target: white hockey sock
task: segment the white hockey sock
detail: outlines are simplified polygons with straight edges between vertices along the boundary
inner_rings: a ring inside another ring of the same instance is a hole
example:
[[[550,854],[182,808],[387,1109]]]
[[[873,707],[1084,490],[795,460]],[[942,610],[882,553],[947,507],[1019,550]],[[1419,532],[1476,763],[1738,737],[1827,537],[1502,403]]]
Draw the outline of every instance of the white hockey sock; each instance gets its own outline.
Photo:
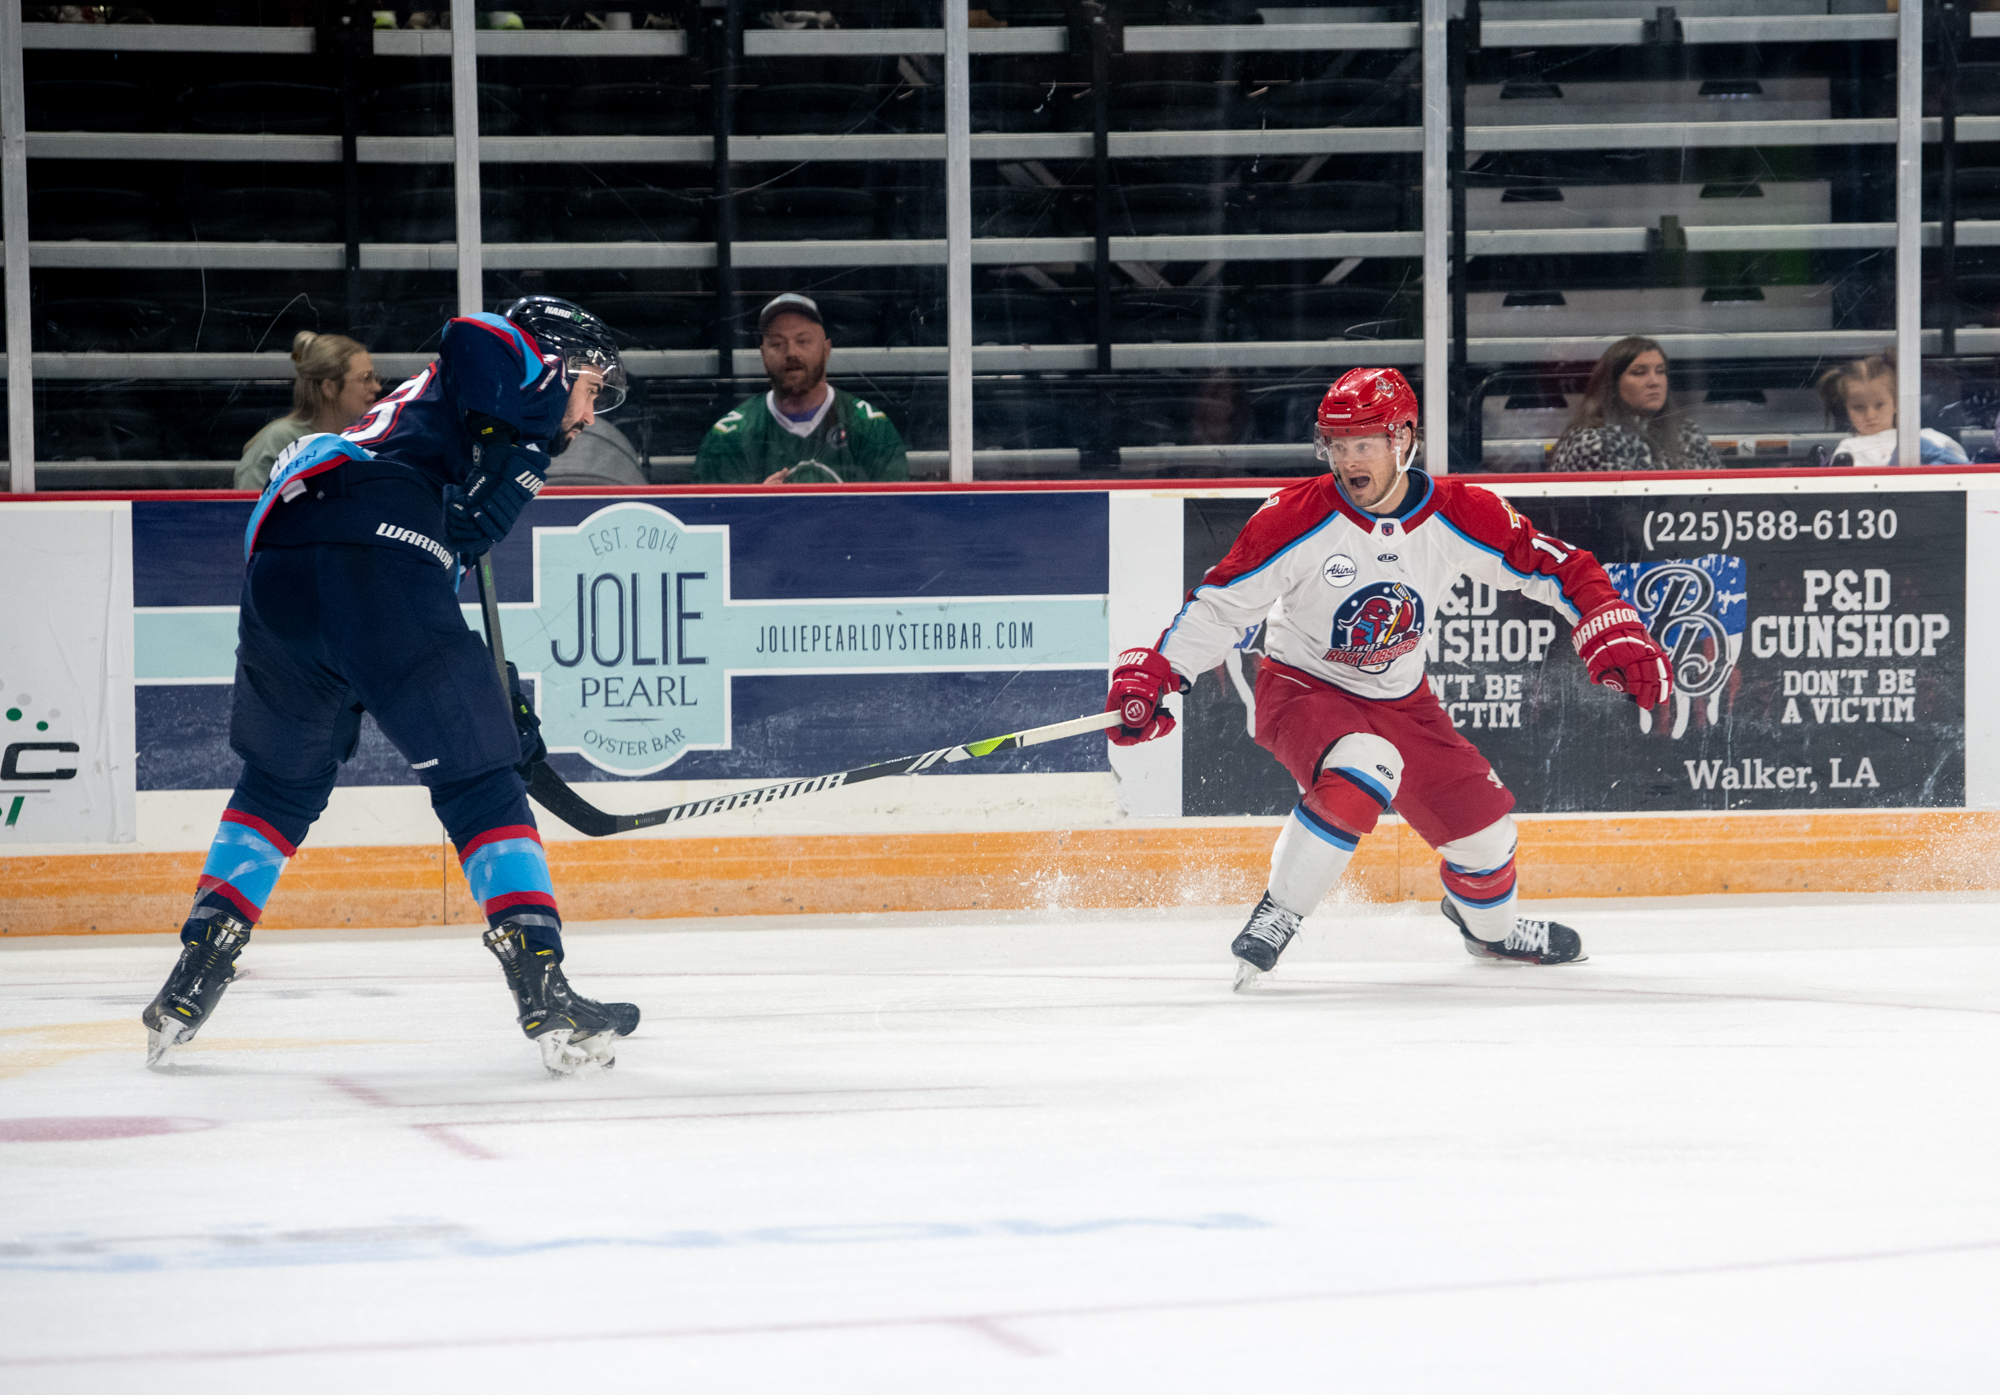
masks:
[[[1519,838],[1511,816],[1504,816],[1473,834],[1436,847],[1443,860],[1440,872],[1443,888],[1473,936],[1490,943],[1504,940],[1513,928],[1516,908],[1515,856]]]
[[[1303,805],[1297,806],[1282,828],[1273,850],[1269,892],[1275,903],[1301,916],[1310,914],[1334,886],[1350,860],[1358,840],[1334,826],[1314,817]]]
[[[1473,905],[1447,890],[1447,894],[1461,915],[1469,932],[1482,941],[1495,942],[1504,940],[1513,928],[1516,914],[1516,897],[1511,890],[1503,901],[1495,905],[1485,906]]]

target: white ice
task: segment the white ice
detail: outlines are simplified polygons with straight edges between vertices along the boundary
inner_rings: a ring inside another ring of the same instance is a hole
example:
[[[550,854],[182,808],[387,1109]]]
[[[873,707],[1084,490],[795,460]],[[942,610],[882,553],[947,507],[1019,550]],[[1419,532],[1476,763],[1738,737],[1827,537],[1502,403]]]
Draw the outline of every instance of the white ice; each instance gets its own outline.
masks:
[[[1428,904],[1322,913],[1257,991],[1232,996],[1226,947],[1244,912],[629,923],[571,929],[568,966],[583,992],[637,1001],[648,1015],[608,1076],[551,1082],[515,1026],[498,971],[469,930],[258,934],[219,1013],[170,1074],[145,1071],[138,1015],[172,960],[167,936],[0,944],[0,1391],[326,1392],[580,1388],[688,1392],[1527,1392],[1956,1392],[2000,1389],[2000,902],[1749,898],[1539,905],[1585,933],[1590,963],[1545,969],[1472,961]]]

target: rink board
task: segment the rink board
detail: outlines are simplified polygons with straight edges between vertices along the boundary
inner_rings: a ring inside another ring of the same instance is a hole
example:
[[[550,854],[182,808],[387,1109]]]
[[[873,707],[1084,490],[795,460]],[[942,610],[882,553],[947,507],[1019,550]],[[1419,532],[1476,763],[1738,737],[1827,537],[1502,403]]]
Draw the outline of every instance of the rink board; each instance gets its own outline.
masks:
[[[1553,611],[1469,583],[1419,620],[1434,690],[1516,794],[1523,827],[1522,887],[1530,897],[2000,886],[2000,721],[1992,713],[2000,588],[2000,477],[1976,470],[1483,479],[1546,531],[1592,550],[1678,659],[1688,697],[1652,718],[1589,687]],[[495,554],[507,644],[536,694],[558,771],[603,807],[632,811],[987,737],[1096,709],[1115,652],[1150,640],[1272,487],[1008,486],[549,492]],[[1297,790],[1250,738],[1259,633],[1190,693],[1178,736],[1129,750],[1076,739],[893,781],[594,843],[542,817],[565,913],[587,918],[1249,902],[1262,888],[1270,843]],[[0,502],[0,571],[75,572],[90,625],[9,610],[0,702],[9,754],[0,794],[0,934],[152,931],[179,918],[238,763],[227,744],[245,496],[204,494]],[[265,925],[389,925],[478,919],[415,777],[369,721],[330,808],[268,907]],[[1436,895],[1434,856],[1393,822],[1365,844],[1350,875],[1360,893],[1381,901]],[[68,517],[89,517],[101,551],[31,552]],[[95,663],[69,656],[85,632]],[[64,645],[63,662],[22,666]]]

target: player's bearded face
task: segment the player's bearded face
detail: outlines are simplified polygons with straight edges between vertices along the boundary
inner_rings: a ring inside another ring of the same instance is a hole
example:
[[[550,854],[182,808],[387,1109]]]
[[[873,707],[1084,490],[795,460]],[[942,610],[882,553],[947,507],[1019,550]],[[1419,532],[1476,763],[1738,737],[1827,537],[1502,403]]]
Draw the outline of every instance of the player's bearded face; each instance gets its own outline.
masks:
[[[1386,434],[1370,434],[1364,436],[1328,438],[1325,443],[1329,466],[1348,496],[1359,508],[1370,508],[1385,499],[1398,482],[1396,446]]]
[[[581,432],[594,422],[595,414],[595,403],[603,382],[602,375],[588,369],[577,372],[566,407],[559,438],[564,447],[572,443]]]

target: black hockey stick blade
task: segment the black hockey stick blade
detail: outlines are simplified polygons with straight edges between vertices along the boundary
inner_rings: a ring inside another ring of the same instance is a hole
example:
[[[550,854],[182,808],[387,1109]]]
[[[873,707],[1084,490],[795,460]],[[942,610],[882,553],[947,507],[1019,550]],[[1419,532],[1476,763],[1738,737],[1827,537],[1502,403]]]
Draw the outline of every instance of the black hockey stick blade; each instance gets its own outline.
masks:
[[[533,764],[528,782],[528,794],[546,810],[587,837],[596,838],[609,836],[641,826],[630,822],[629,816],[617,816],[598,809],[584,800],[543,760]]]
[[[587,837],[600,837],[760,805],[894,775],[917,774],[943,763],[953,763],[1108,728],[1120,722],[1119,713],[1106,712],[831,774],[780,783],[635,814],[612,814],[590,805],[544,761],[535,763],[529,782],[529,794],[548,811]]]

